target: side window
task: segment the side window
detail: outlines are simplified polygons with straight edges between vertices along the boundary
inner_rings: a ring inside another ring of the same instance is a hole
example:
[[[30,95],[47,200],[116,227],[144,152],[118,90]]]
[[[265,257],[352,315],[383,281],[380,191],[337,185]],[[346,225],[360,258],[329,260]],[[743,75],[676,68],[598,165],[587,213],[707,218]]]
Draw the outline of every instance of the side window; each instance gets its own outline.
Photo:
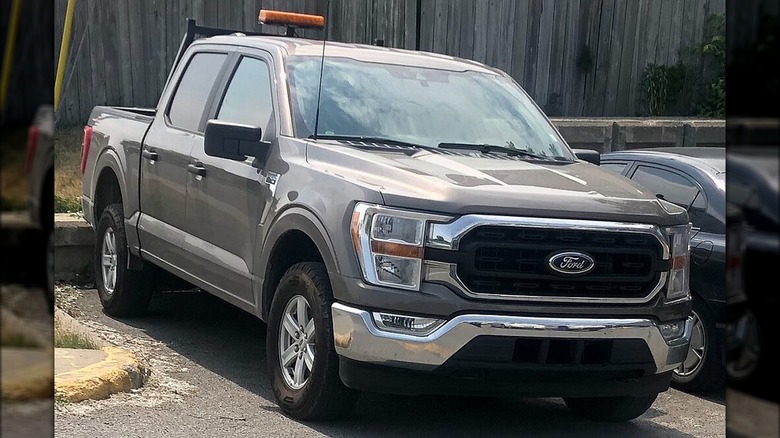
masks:
[[[600,166],[606,169],[614,172],[617,174],[622,174],[627,164],[628,163],[614,162],[610,162],[606,163],[601,163]]]
[[[269,68],[265,62],[254,58],[242,57],[230,81],[217,113],[217,119],[232,122],[255,126],[259,126],[263,130],[264,136],[270,125],[273,113],[272,90]]]
[[[639,166],[633,175],[632,180],[647,188],[657,195],[662,195],[665,200],[676,204],[684,208],[688,209],[699,191],[695,184],[686,178],[676,173],[658,168],[646,166]]]
[[[196,132],[200,131],[200,123],[209,95],[227,55],[218,53],[197,53],[190,60],[176,90],[169,108],[168,115],[171,124],[176,127]]]

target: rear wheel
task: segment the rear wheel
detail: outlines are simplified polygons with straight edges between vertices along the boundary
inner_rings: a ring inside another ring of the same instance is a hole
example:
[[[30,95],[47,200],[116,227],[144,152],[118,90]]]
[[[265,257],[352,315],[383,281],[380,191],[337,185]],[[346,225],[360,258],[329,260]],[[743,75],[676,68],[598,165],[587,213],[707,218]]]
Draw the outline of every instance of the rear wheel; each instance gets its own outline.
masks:
[[[278,403],[285,413],[298,420],[324,420],[338,418],[349,412],[357,400],[359,393],[346,387],[340,380],[338,359],[333,343],[330,306],[332,302],[332,293],[324,264],[307,262],[294,265],[284,274],[276,290],[270,310],[266,342],[268,372],[271,385]]]
[[[143,313],[147,308],[153,292],[150,270],[148,266],[140,270],[131,270],[127,269],[129,253],[125,231],[122,204],[112,204],[105,209],[100,219],[96,232],[97,239],[95,249],[96,282],[100,300],[105,312],[112,316],[131,316]]]
[[[595,421],[617,422],[630,421],[644,414],[652,405],[657,397],[657,393],[641,397],[626,396],[593,398],[564,398],[565,402],[568,407],[575,415]]]

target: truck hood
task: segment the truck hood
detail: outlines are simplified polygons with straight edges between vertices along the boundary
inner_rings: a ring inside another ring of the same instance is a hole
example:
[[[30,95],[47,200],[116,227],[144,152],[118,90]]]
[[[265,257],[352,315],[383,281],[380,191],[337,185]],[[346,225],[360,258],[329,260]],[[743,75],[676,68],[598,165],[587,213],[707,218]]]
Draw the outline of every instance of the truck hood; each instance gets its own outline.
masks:
[[[457,215],[468,214],[487,214],[618,221],[670,225],[687,223],[688,217],[686,211],[673,204],[658,200],[654,194],[626,178],[594,165],[582,162],[566,163],[546,162],[502,155],[463,151],[398,151],[387,148],[376,150],[330,145],[325,142],[311,143],[306,155],[310,164],[322,170],[373,187],[380,192],[385,202],[389,206]]]

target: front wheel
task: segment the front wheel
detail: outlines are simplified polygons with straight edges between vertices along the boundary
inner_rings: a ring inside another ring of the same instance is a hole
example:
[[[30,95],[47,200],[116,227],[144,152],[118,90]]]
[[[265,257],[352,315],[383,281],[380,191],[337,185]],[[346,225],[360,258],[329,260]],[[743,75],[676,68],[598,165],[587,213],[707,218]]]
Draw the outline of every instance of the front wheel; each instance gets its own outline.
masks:
[[[621,422],[633,420],[646,412],[652,405],[657,397],[657,393],[640,397],[627,396],[592,398],[565,398],[564,400],[569,409],[576,415],[590,420],[612,422]]]
[[[271,385],[278,403],[284,412],[297,420],[324,420],[337,418],[349,412],[357,400],[359,393],[346,387],[340,380],[338,357],[334,349],[330,310],[332,294],[326,268],[320,263],[300,263],[289,268],[280,281],[275,293],[270,310],[266,342],[268,372]]]

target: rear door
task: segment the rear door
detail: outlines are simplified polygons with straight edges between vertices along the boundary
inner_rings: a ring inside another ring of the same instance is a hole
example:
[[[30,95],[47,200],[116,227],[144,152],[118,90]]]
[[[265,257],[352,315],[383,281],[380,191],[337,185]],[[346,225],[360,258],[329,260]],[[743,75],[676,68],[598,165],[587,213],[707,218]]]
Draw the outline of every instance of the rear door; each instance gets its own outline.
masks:
[[[192,150],[190,164],[192,171],[187,177],[187,200],[186,231],[194,238],[191,252],[199,277],[217,292],[239,305],[251,309],[255,304],[252,289],[252,275],[250,271],[260,214],[271,195],[262,175],[263,162],[253,168],[251,158],[241,162],[205,155],[203,138],[198,138]],[[269,55],[259,50],[241,49],[249,52],[234,54],[209,116],[209,118],[261,127],[265,141],[275,144],[277,123],[273,92],[273,64]]]
[[[139,237],[143,256],[154,259],[161,265],[179,269],[186,265],[187,256],[183,248],[186,211],[186,198],[187,168],[193,145],[203,136],[204,118],[217,88],[219,78],[229,54],[215,49],[195,48],[187,54],[171,84],[172,90],[166,90],[160,101],[166,103],[159,107],[154,120],[143,142],[141,163],[140,194],[141,216],[139,222]]]

